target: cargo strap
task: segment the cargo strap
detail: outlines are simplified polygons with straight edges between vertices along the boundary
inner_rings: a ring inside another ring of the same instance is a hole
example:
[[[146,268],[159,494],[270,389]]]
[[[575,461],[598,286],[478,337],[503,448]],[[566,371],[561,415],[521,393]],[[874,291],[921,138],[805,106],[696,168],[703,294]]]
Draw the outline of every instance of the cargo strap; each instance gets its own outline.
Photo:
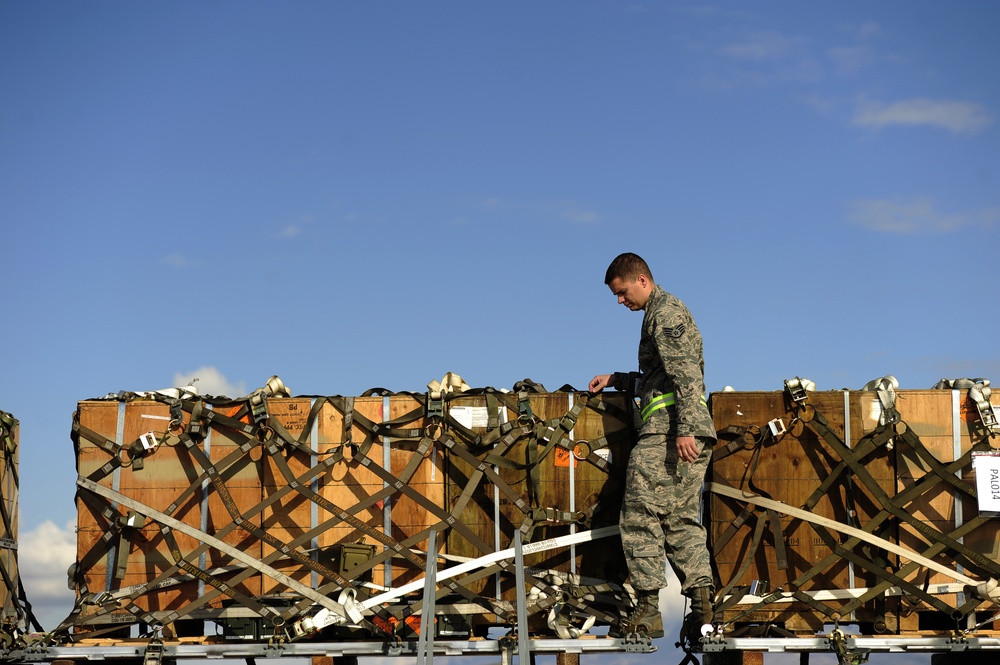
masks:
[[[750,551],[744,555],[740,574],[733,577],[730,584],[740,579],[753,560],[753,556],[763,540],[765,526],[770,526],[778,570],[788,569],[788,561],[781,521],[777,513],[766,508],[763,515],[757,514],[754,508],[747,506],[733,523],[729,525],[714,545],[714,551],[718,554],[746,521],[753,517],[755,521],[753,537],[749,546]],[[772,498],[770,494],[754,485],[754,475],[757,469],[762,451],[768,440],[777,443],[776,437],[763,435],[760,428],[750,428],[742,427],[723,430],[717,434],[719,441],[734,436],[742,444],[717,448],[713,453],[713,460],[718,460],[740,449],[749,449],[752,453],[740,486],[746,486],[756,495]]]
[[[893,375],[888,375],[871,381],[862,388],[863,391],[876,391],[881,406],[880,423],[884,425],[893,424],[900,420],[900,415],[895,406],[896,391],[900,387],[897,380]]]
[[[759,505],[813,524],[817,524],[875,545],[960,582],[974,586],[980,584],[977,580],[906,548],[862,530],[848,526],[834,520],[795,508],[782,502],[755,495],[749,495],[741,491],[718,482],[711,482],[708,490],[723,496]]]

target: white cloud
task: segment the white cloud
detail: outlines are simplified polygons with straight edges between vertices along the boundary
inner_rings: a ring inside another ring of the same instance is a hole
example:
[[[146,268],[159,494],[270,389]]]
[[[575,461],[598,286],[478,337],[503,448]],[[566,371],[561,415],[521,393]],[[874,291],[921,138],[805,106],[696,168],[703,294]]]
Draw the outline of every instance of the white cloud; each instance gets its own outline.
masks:
[[[925,98],[916,98],[887,104],[871,102],[861,104],[854,118],[854,124],[879,129],[886,126],[900,125],[911,126],[927,126],[943,128],[957,134],[972,134],[988,126],[994,120],[980,104],[948,100],[936,100]]]
[[[194,385],[201,395],[240,397],[249,394],[244,382],[233,383],[214,367],[208,366],[203,366],[191,372],[174,374],[174,387],[184,387],[196,379]]]
[[[565,219],[574,223],[595,223],[601,220],[600,214],[594,211],[581,209],[574,207],[567,207],[561,211],[561,216]]]
[[[863,23],[858,27],[856,35],[858,40],[865,40],[881,35],[881,27],[879,23],[875,21],[869,20]]]
[[[838,73],[843,75],[852,74],[856,72],[866,65],[870,64],[874,59],[874,52],[870,47],[863,45],[854,46],[836,47],[829,49],[828,56],[833,63]]]
[[[67,583],[67,570],[76,558],[76,543],[75,524],[71,521],[62,528],[50,521],[45,521],[32,530],[18,535],[18,559],[22,584],[26,595],[36,617],[45,629],[51,630],[68,615],[74,600],[74,592],[69,589]]]
[[[937,210],[933,201],[925,196],[907,201],[876,199],[861,199],[851,203],[848,218],[852,222],[873,231],[903,234],[930,233],[947,233],[971,226],[990,227],[1000,222],[1000,206],[962,213],[947,213]]]
[[[680,583],[677,578],[671,567],[667,566],[667,574],[668,586],[660,590],[659,602],[659,606],[661,613],[665,619],[668,617],[682,617],[686,608],[686,598],[680,594]]]
[[[302,233],[302,229],[299,225],[291,224],[282,229],[279,234],[281,237],[288,238],[296,237]]]
[[[163,264],[176,269],[184,269],[200,265],[196,262],[179,253],[173,253],[164,257],[161,261]]]
[[[786,37],[776,32],[769,31],[755,33],[740,42],[727,45],[720,49],[722,53],[736,59],[760,61],[778,59],[789,53],[798,40]]]

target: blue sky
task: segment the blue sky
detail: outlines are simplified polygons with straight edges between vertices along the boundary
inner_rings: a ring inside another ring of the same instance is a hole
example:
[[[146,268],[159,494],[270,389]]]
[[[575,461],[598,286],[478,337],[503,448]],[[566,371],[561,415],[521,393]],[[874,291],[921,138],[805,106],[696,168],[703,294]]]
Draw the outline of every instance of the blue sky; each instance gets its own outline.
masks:
[[[548,386],[584,386],[595,373],[634,368],[639,316],[618,307],[603,283],[604,268],[618,252],[635,250],[647,259],[658,282],[687,302],[705,335],[707,389],[780,390],[784,378],[807,376],[822,389],[859,388],[871,379],[893,373],[903,388],[927,388],[943,377],[1000,377],[1000,357],[991,336],[999,320],[992,281],[1000,232],[999,4],[988,2],[451,2],[6,2],[0,4],[0,218],[6,251],[0,266],[6,313],[0,335],[5,351],[0,407],[21,419],[21,534],[43,544],[61,576],[73,506],[75,471],[69,432],[76,401],[122,390],[155,390],[198,375],[204,392],[248,392],[276,373],[298,394],[355,394],[375,386],[415,392],[452,370],[474,386],[508,387],[527,376]],[[57,594],[31,573],[39,598]]]

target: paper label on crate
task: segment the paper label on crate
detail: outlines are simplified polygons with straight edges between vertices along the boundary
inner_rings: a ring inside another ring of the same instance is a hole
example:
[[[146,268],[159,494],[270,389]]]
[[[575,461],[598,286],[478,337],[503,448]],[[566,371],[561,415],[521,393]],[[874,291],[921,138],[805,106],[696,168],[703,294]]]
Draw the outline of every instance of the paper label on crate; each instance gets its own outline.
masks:
[[[975,474],[979,508],[980,512],[1000,512],[1000,455],[987,453],[983,454],[973,453],[973,467]]]
[[[449,415],[466,428],[484,428],[488,427],[489,415],[489,411],[487,407],[483,406],[452,406],[449,410]]]
[[[877,398],[872,401],[870,405],[869,416],[870,419],[876,422],[880,422],[882,415],[882,404]]]

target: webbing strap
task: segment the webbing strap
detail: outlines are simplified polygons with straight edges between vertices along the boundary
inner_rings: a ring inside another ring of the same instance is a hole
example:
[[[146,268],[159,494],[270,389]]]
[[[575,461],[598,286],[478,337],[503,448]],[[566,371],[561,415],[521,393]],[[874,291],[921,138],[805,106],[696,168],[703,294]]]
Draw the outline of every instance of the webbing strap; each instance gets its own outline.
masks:
[[[78,477],[77,483],[79,487],[117,503],[156,521],[163,527],[179,531],[216,549],[247,566],[265,574],[286,586],[341,616],[346,616],[342,606],[266,564],[246,554],[241,550],[169,516],[127,496],[82,477]],[[195,573],[194,567],[187,572]]]
[[[753,496],[717,482],[709,483],[709,489],[720,495],[753,503],[765,508],[770,508],[808,522],[813,526],[826,527],[876,545],[914,562],[966,584],[977,585],[976,581],[938,562],[866,532],[776,501],[757,496]],[[894,584],[922,597],[930,603],[938,603],[937,599],[923,592],[913,584],[887,571],[871,566],[871,562],[858,556],[831,538],[829,543],[835,551],[826,560],[788,584],[796,590],[838,559],[845,558],[867,568],[871,572]],[[775,591],[727,623],[732,623],[752,614],[782,597],[785,592]],[[824,531],[816,530],[820,534],[829,535]]]

